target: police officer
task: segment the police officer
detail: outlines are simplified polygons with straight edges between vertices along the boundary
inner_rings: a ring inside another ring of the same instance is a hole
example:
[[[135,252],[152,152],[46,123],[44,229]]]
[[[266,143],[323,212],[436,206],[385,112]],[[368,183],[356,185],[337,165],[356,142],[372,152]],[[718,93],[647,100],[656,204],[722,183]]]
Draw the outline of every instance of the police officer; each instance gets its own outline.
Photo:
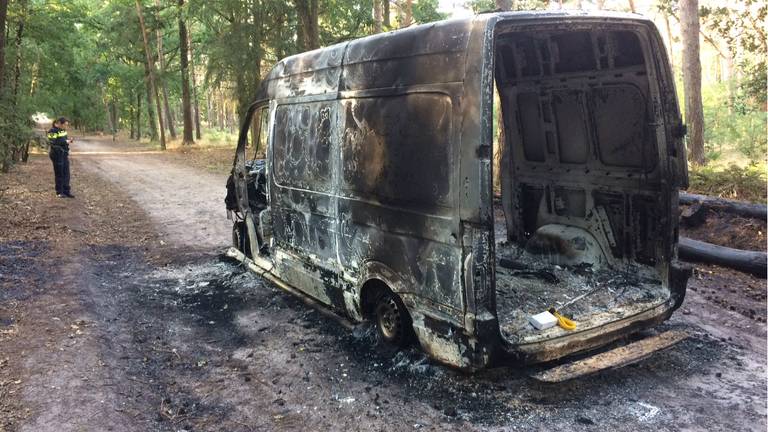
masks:
[[[53,127],[48,131],[47,136],[50,146],[49,156],[52,161],[55,175],[55,187],[58,198],[74,198],[70,188],[70,169],[68,156],[69,150],[69,144],[73,141],[68,136],[67,131],[69,124],[68,119],[61,117],[53,122]]]

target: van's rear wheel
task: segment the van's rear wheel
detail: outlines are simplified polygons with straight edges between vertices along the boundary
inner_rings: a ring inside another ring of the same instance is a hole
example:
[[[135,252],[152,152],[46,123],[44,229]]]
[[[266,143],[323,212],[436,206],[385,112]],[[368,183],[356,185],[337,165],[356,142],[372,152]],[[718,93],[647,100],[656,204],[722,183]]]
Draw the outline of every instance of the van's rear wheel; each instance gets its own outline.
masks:
[[[407,311],[403,303],[396,295],[389,291],[385,291],[378,298],[374,309],[375,314],[377,331],[382,340],[388,344],[401,347],[407,345],[411,331],[411,322]]]

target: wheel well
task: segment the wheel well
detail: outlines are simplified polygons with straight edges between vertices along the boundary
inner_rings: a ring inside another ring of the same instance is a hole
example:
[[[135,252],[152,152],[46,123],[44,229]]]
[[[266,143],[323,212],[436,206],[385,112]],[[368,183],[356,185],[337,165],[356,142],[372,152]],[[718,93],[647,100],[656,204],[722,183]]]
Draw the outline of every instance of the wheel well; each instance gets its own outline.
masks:
[[[361,289],[360,302],[362,315],[364,319],[370,319],[373,315],[376,301],[382,293],[387,292],[392,292],[392,291],[387,284],[379,279],[370,279],[364,283]]]

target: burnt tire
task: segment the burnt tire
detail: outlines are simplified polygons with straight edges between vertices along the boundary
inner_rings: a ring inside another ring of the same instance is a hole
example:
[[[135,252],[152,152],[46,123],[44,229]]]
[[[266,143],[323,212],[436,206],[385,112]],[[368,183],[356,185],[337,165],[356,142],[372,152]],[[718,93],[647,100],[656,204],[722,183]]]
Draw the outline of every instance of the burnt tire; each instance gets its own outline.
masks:
[[[252,255],[250,245],[249,237],[247,234],[247,225],[243,221],[233,223],[232,234],[232,245],[237,249],[251,259]]]
[[[381,341],[388,345],[395,347],[406,347],[410,342],[413,331],[410,317],[407,310],[399,297],[390,291],[386,290],[380,294],[375,303],[373,316],[378,335]]]

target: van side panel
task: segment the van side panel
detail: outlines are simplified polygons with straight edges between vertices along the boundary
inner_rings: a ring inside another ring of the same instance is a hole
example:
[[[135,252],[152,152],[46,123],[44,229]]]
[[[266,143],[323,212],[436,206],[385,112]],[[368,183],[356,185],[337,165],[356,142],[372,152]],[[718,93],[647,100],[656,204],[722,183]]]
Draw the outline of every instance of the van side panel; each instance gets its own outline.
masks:
[[[463,60],[468,38],[467,21],[446,21],[391,33],[385,33],[349,42],[344,61],[344,74],[340,91],[401,88],[413,85],[458,82],[463,78]]]
[[[367,263],[378,262],[377,268],[390,268],[400,283],[390,287],[400,293],[413,314],[426,311],[461,325],[464,305],[462,282],[460,237],[455,207],[457,183],[456,132],[461,124],[454,120],[459,111],[464,55],[468,40],[468,21],[447,21],[413,29],[377,35],[350,42],[346,49],[340,86],[341,97],[340,120],[342,129],[339,189],[339,258],[341,267],[356,277],[363,276]]]
[[[337,101],[320,101],[305,103],[276,105],[275,114],[275,125],[272,139],[270,187],[272,224],[275,244],[280,250],[275,256],[277,268],[283,278],[292,285],[327,304],[343,310],[344,302],[338,282],[337,249],[337,236],[338,226],[336,214],[335,182],[336,156],[338,151],[336,123]]]
[[[346,99],[342,101],[343,123],[339,201],[340,239],[339,258],[343,268],[360,269],[366,261],[372,260],[385,264],[406,284],[405,293],[416,294],[438,304],[459,310],[463,309],[460,282],[460,253],[452,219],[452,176],[455,172],[451,147],[452,107],[451,98],[442,94],[419,93],[387,97]]]
[[[335,94],[338,90],[339,78],[342,71],[341,65],[347,43],[342,43],[334,46],[290,57],[280,62],[273,68],[265,79],[266,87],[266,95],[271,99],[277,99],[301,97],[317,95]]]

